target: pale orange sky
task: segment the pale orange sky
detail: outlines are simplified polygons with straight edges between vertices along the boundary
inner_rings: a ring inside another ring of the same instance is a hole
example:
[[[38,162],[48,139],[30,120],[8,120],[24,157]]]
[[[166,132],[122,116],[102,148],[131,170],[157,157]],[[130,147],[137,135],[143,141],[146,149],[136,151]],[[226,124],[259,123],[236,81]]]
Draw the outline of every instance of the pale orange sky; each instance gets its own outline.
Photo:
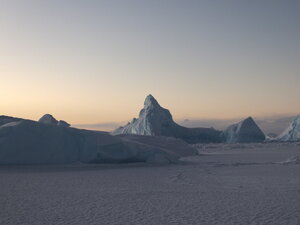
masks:
[[[99,1],[95,2],[77,1],[11,1],[1,1],[0,14],[0,74],[1,78],[0,95],[0,114],[32,119],[36,120],[47,112],[72,124],[127,121],[136,116],[143,105],[144,98],[151,93],[163,107],[170,109],[175,119],[192,118],[230,118],[285,114],[300,114],[299,98],[300,94],[300,51],[299,4],[294,1],[277,2],[273,1],[253,1],[236,4],[232,1],[204,1],[200,2],[188,1],[125,1]]]

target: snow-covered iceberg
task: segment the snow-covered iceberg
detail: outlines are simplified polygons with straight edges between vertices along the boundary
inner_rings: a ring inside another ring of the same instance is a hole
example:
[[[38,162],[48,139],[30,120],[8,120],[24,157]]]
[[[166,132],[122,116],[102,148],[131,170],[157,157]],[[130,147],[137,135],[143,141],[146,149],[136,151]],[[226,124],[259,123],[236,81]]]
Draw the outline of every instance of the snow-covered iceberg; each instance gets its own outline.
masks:
[[[212,128],[188,128],[181,126],[174,122],[171,113],[166,109],[160,106],[156,99],[152,95],[148,95],[145,100],[144,104],[144,108],[140,112],[138,118],[135,118],[125,126],[119,128],[112,132],[113,135],[126,134],[148,135],[153,136],[164,136],[173,137],[185,140],[185,141],[190,143],[207,142],[220,142],[221,140],[220,136],[221,132],[216,130]]]
[[[295,117],[295,118],[290,124],[286,130],[276,138],[276,140],[281,141],[300,141],[300,115],[299,115]]]
[[[139,141],[137,136],[135,139],[113,136],[106,132],[83,130],[61,126],[52,126],[39,122],[8,117],[0,117],[1,124],[0,129],[0,165],[13,164],[47,164],[70,163],[78,162],[85,163],[113,163],[136,162],[167,163],[176,161],[182,156],[189,154],[193,154],[189,148],[186,153],[181,153],[182,149],[177,148],[175,152],[169,148],[177,144],[172,144],[173,141],[169,140],[168,144],[164,144],[162,140],[158,141],[154,144],[149,142]]]
[[[264,134],[255,122],[252,117],[249,117],[235,124],[230,125],[222,134],[223,139],[228,143],[244,143],[257,142],[261,142],[265,140],[265,136]]]

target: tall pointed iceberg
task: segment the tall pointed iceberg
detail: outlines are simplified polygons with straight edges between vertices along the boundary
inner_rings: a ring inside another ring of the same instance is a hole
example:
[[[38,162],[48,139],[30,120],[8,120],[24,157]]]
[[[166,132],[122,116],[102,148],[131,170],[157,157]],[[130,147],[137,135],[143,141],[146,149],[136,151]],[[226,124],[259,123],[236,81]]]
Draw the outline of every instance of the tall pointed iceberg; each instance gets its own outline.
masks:
[[[190,143],[207,142],[221,142],[220,132],[212,128],[189,128],[183,127],[175,123],[170,112],[166,109],[160,106],[156,99],[152,95],[148,95],[145,100],[143,109],[140,112],[138,118],[135,118],[125,126],[119,128],[111,133],[115,135],[122,134],[135,134],[139,135],[162,136],[168,136],[177,138],[182,139]]]

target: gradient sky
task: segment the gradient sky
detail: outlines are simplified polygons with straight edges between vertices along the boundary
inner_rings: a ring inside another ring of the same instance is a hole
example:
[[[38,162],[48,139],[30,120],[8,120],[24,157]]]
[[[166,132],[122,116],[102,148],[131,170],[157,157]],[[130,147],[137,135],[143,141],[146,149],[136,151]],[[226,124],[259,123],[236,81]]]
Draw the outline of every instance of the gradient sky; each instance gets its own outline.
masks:
[[[52,0],[46,1],[18,0],[0,0],[0,114],[22,117],[36,120],[45,113],[51,113],[58,119],[63,119],[73,124],[122,121],[128,120],[137,115],[147,94],[153,94],[162,105],[171,111],[175,119],[188,118],[228,118],[288,114],[300,114],[300,1],[276,0],[234,0],[213,0],[201,1],[183,0],[179,1],[149,0],[118,0],[97,1],[87,0]]]

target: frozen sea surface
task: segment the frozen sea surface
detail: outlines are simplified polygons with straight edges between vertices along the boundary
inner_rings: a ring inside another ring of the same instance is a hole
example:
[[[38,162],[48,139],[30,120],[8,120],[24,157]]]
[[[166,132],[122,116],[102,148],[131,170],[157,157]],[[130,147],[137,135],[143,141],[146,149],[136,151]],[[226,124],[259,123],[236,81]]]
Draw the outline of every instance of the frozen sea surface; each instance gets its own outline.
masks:
[[[78,165],[42,166],[20,166],[0,167],[0,224],[7,225],[26,224],[30,225],[53,224],[57,225],[96,224],[146,224],[161,225],[176,224],[225,225],[229,224],[272,225],[295,225],[300,224],[300,143],[279,144],[269,143],[270,144],[197,145],[201,155],[185,158],[178,164],[156,166],[143,164],[105,165]]]

